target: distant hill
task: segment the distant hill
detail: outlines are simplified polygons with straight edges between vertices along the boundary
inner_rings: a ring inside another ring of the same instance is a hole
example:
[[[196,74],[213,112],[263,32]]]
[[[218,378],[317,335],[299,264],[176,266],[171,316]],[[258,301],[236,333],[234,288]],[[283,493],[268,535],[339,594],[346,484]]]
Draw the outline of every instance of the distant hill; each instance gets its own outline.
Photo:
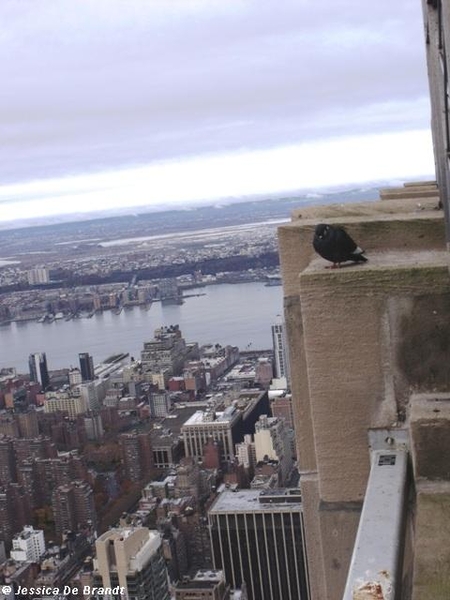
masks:
[[[236,199],[223,200],[206,206],[193,206],[182,209],[163,210],[158,212],[146,211],[139,207],[138,211],[132,208],[124,209],[119,214],[89,213],[85,215],[65,215],[31,221],[23,220],[13,223],[0,223],[1,234],[0,251],[15,239],[24,237],[23,228],[27,229],[26,234],[27,238],[50,236],[54,243],[56,237],[67,241],[80,240],[109,240],[136,235],[166,234],[222,226],[228,226],[289,218],[292,210],[304,205],[331,203],[340,203],[378,199],[378,188],[373,187],[368,189],[357,188],[343,191],[324,193],[311,193],[275,198],[261,198],[248,200]]]

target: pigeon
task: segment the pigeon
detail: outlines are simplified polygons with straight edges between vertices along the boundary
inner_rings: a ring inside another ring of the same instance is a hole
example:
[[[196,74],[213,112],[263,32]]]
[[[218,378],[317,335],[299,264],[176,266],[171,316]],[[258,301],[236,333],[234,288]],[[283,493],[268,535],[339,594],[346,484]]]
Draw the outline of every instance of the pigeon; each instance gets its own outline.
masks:
[[[347,261],[352,261],[356,263],[368,261],[364,254],[364,250],[358,247],[354,241],[342,227],[325,224],[318,224],[315,229],[313,244],[315,251],[323,258],[333,263],[332,268],[340,267],[340,264]]]

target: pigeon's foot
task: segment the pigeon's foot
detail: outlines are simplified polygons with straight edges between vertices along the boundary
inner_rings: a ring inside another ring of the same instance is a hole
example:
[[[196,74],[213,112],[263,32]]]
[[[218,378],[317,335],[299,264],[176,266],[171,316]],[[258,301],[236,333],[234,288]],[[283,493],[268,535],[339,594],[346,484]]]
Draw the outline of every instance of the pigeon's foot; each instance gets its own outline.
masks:
[[[364,262],[360,261],[347,261],[349,262],[339,263],[334,263],[330,265],[325,266],[326,269],[338,269],[357,266],[364,265]]]

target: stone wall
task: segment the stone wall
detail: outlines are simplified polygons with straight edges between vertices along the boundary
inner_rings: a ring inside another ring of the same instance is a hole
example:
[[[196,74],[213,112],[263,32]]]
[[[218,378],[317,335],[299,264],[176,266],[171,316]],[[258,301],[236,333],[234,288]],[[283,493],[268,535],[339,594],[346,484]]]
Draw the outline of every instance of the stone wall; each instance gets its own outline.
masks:
[[[369,472],[368,429],[405,427],[411,392],[444,391],[448,389],[450,356],[450,285],[442,212],[435,210],[436,198],[423,198],[419,205],[415,196],[412,200],[387,200],[359,205],[325,206],[296,212],[291,223],[279,228],[280,255],[283,279],[285,316],[290,355],[294,413],[303,498],[311,584],[313,599],[340,600],[344,588]],[[327,262],[315,255],[311,245],[314,228],[318,222],[342,224],[368,255],[368,263],[327,270]]]

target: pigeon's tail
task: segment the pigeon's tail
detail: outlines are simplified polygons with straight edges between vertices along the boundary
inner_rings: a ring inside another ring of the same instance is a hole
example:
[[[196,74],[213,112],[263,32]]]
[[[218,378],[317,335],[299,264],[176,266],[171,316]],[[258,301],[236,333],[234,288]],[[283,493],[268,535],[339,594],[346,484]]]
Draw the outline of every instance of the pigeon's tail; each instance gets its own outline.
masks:
[[[359,247],[350,255],[350,259],[356,262],[367,262],[368,259],[363,255],[365,251],[361,249]]]

